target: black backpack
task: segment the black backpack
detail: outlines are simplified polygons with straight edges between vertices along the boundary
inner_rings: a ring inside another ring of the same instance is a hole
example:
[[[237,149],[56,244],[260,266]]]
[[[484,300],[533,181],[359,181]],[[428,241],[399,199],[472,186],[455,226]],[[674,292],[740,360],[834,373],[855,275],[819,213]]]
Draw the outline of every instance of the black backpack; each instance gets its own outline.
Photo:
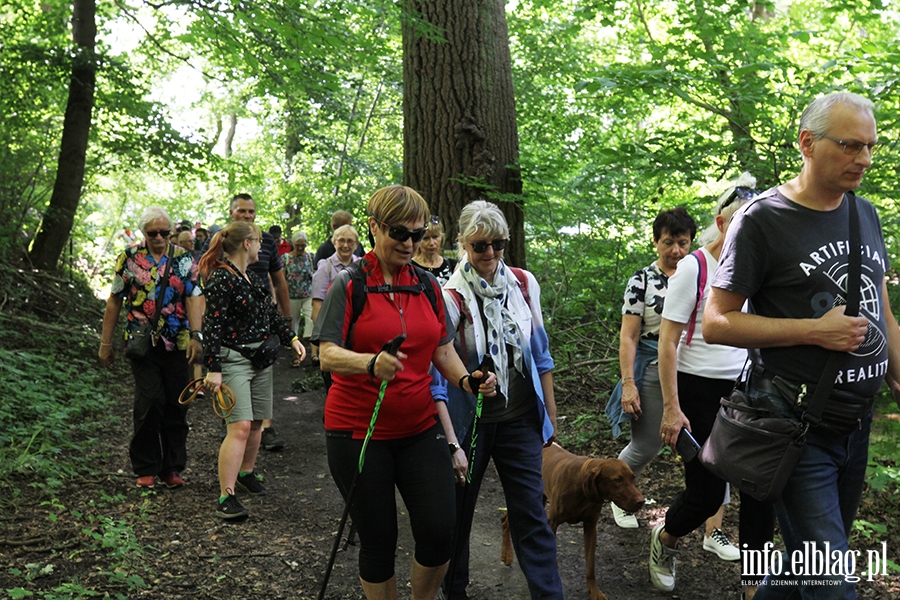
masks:
[[[351,349],[355,324],[364,309],[367,294],[374,293],[386,293],[399,292],[417,295],[423,292],[428,299],[436,316],[439,318],[439,313],[436,294],[433,283],[435,280],[433,275],[424,269],[414,264],[409,264],[413,269],[418,280],[417,284],[405,286],[382,285],[378,286],[365,285],[366,276],[365,268],[369,264],[364,258],[352,263],[346,270],[350,273],[351,295],[351,318],[345,347]]]

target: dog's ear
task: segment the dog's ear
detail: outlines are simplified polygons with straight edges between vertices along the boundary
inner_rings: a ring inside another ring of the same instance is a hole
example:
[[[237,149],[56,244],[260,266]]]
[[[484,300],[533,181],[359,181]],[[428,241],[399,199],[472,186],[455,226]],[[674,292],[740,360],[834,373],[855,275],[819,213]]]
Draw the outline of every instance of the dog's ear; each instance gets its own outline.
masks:
[[[592,502],[599,503],[605,500],[603,492],[603,462],[598,459],[591,459],[586,461],[583,467],[582,490],[586,498]]]

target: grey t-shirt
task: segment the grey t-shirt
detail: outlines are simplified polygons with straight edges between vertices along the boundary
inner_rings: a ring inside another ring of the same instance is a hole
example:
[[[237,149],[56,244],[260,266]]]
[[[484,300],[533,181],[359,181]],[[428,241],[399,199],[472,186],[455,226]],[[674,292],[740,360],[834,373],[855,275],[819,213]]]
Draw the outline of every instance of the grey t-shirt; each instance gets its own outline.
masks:
[[[847,196],[837,209],[830,211],[811,210],[790,200],[773,188],[737,212],[730,226],[712,285],[748,297],[754,313],[773,318],[819,318],[835,306],[845,304],[849,246],[849,209]],[[885,273],[889,265],[879,218],[873,205],[863,198],[857,198],[862,250],[862,265],[860,314],[870,320],[866,340],[858,350],[849,354],[836,379],[835,388],[867,396],[877,393],[885,376],[888,360],[886,328],[882,292]],[[822,347],[809,345],[760,349],[765,367],[775,374],[797,382],[817,383],[829,352]]]

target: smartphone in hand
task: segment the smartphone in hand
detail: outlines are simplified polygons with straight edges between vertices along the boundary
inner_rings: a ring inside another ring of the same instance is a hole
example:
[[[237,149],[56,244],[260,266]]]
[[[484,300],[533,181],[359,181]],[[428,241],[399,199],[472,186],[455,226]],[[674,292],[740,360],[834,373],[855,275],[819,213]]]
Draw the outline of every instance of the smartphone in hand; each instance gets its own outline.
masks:
[[[676,449],[686,463],[692,460],[699,454],[701,447],[692,435],[686,428],[682,428],[678,436],[676,443]]]

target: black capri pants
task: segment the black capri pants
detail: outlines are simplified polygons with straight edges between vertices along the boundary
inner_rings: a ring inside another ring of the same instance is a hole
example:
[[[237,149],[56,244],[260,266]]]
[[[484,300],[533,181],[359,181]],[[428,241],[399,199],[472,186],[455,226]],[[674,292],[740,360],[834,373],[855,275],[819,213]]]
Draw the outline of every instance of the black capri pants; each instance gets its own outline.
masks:
[[[424,432],[410,437],[391,440],[371,440],[367,446],[364,467],[356,484],[350,513],[360,537],[359,574],[364,581],[381,584],[395,575],[394,563],[398,533],[395,486],[399,491],[408,511],[415,544],[415,560],[424,567],[437,567],[449,561],[452,550],[452,538],[455,526],[455,501],[454,478],[448,444],[442,428],[437,424]],[[351,439],[349,431],[326,431],[326,447],[331,474],[345,500],[357,468],[363,440]]]

